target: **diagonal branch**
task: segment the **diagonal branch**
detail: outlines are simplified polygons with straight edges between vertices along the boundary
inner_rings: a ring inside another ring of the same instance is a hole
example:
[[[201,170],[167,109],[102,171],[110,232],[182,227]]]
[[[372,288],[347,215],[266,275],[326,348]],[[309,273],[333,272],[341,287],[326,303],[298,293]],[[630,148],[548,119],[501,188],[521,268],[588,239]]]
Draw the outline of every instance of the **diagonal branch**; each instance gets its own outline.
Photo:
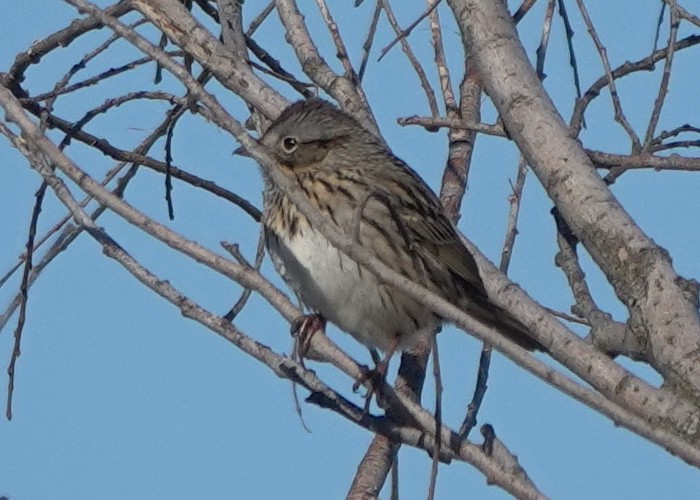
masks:
[[[237,59],[230,54],[229,50],[192,16],[182,3],[176,0],[132,0],[133,5],[150,21],[178,46],[206,68],[227,88],[261,111],[269,118],[274,118],[288,102],[279,93],[255,75],[245,59]],[[126,31],[122,36],[131,37]]]
[[[682,456],[691,463],[700,464],[700,452],[679,436],[691,439],[700,430],[693,426],[697,418],[698,408],[666,389],[654,389],[571,333],[501,274],[472,245],[468,244],[487,282],[487,287],[497,287],[492,294],[520,320],[531,327],[538,340],[549,348],[552,355],[606,396],[585,388],[555,371],[491,330],[478,323],[444,300],[394,272],[358,246],[350,236],[341,234],[291,186],[288,179],[273,167],[274,163],[258,143],[247,135],[241,125],[230,117],[214,98],[204,91],[184,68],[174,63],[158,48],[137,35],[129,40],[150,55],[187,86],[194,97],[210,110],[210,118],[236,138],[252,154],[273,180],[310,220],[335,246],[374,273],[385,283],[396,287],[430,307],[438,314],[493,345],[512,360],[535,375],[621,424]],[[100,199],[127,219],[142,217],[118,200]],[[126,34],[129,29],[94,7],[91,12],[116,31]],[[66,163],[64,172],[72,171],[74,178],[81,180],[83,188],[96,193],[100,190]],[[189,249],[191,244],[178,235],[173,235],[165,243],[176,248]],[[242,284],[249,278],[227,264],[225,271]],[[167,228],[151,225],[152,235],[162,238]],[[663,425],[650,425],[647,419],[651,411]],[[204,263],[213,257],[200,251],[196,253],[199,261]],[[261,294],[270,301],[268,290],[262,290]],[[86,6],[85,0],[70,0]]]
[[[407,413],[410,418],[420,424],[420,428],[404,425],[391,418],[366,415],[361,409],[326,386],[315,374],[289,358],[281,356],[243,334],[226,320],[209,312],[191,300],[166,281],[158,278],[140,265],[100,228],[90,218],[68,191],[64,182],[55,175],[49,166],[49,161],[75,181],[80,178],[83,189],[90,185],[89,191],[98,199],[124,212],[136,212],[124,202],[109,196],[64,156],[24,114],[19,104],[6,89],[0,87],[0,100],[10,119],[17,123],[22,132],[22,142],[30,144],[32,154],[28,155],[33,167],[41,173],[47,183],[71,212],[75,220],[94,238],[102,244],[106,255],[118,261],[141,282],[181,309],[184,316],[195,320],[229,340],[242,350],[270,368],[280,377],[290,379],[313,392],[308,400],[328,409],[371,431],[387,435],[393,440],[430,451],[439,446],[437,453],[444,460],[459,459],[472,464],[486,476],[510,493],[523,498],[544,498],[528,478],[517,471],[508,471],[477,446],[459,439],[453,431],[445,427],[440,427],[440,440],[435,439],[435,421],[429,413],[387,386],[382,389],[392,408]],[[148,231],[155,229],[158,224],[145,218],[139,227]],[[182,238],[166,229],[160,231],[160,237]],[[354,376],[359,376],[361,368],[355,364],[350,370]]]

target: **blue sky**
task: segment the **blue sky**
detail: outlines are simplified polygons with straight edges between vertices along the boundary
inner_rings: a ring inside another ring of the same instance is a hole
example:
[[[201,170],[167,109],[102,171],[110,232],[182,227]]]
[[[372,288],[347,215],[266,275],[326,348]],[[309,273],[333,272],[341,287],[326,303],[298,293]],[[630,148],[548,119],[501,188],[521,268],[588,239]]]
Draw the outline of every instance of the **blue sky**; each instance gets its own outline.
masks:
[[[304,404],[304,416],[313,433],[305,432],[295,412],[291,386],[211,332],[182,317],[179,311],[139,284],[117,264],[103,256],[96,242],[83,235],[51,265],[32,289],[16,381],[13,421],[0,420],[0,493],[13,499],[114,498],[342,498],[372,436],[329,412]],[[694,497],[700,487],[698,471],[529,376],[500,355],[495,355],[480,423],[490,422],[543,491],[556,499]],[[677,270],[687,277],[699,278],[700,225],[691,222],[700,211],[698,174],[642,171],[625,174],[612,189],[646,232],[671,253]],[[396,48],[380,63],[371,57],[365,87],[388,143],[437,190],[446,153],[445,132],[434,134],[395,125],[395,117],[429,113],[425,98],[400,49]],[[460,228],[493,260],[499,259],[508,210],[509,179],[514,179],[518,158],[514,145],[480,136],[474,158]],[[562,273],[552,265],[556,251],[550,201],[530,173],[526,187],[510,276],[546,306],[567,311],[572,300]],[[260,203],[260,174],[252,162],[231,156],[235,140],[188,114],[174,132],[174,163]],[[238,297],[240,288],[155,242],[115,216],[106,213],[99,222],[144,265],[214,311],[224,313]],[[176,219],[167,225],[218,251],[220,241],[238,242],[246,256],[254,255],[258,229],[239,209],[176,181],[174,193]],[[21,155],[0,138],[3,178],[0,184],[0,272],[4,273],[22,252],[38,178]],[[647,55],[653,42],[658,4],[627,1],[588,6],[614,66]],[[0,72],[8,69],[16,53],[77,17],[73,8],[61,2],[39,0],[11,3],[3,9]],[[471,395],[480,345],[464,333],[448,328],[440,336],[445,393],[444,420],[458,427]],[[659,130],[690,122],[700,116],[695,52],[680,53]],[[163,106],[138,106],[96,120],[88,131],[111,139],[121,147],[133,147],[162,119]],[[292,349],[287,326],[262,299],[255,297],[236,323],[242,330],[281,353]],[[58,112],[74,120],[107,98],[153,81],[151,65],[57,103]],[[106,29],[52,55],[28,71],[27,86],[33,93],[48,90],[85,52],[108,36]],[[607,93],[590,107],[582,139],[588,148],[629,153],[629,141],[613,120]],[[502,498],[506,495],[465,464],[454,464],[441,467],[437,498]],[[555,18],[545,83],[566,119],[572,109],[572,80],[560,20]],[[618,83],[627,117],[643,136],[661,74],[657,70]],[[130,186],[126,200],[163,222],[166,218],[162,177],[144,170]],[[422,451],[401,450],[401,498],[425,498],[431,465]],[[372,1],[355,10],[348,1],[333,7],[337,22],[352,15],[355,29],[344,29],[352,59],[357,62]],[[600,62],[570,1],[584,89],[602,74]],[[602,276],[584,254],[583,263],[596,299],[620,320],[626,315]],[[122,42],[78,76],[78,80],[140,56]],[[77,147],[67,151],[80,165],[98,177],[114,164],[105,158]],[[260,28],[260,40],[283,61],[293,60],[274,22]],[[452,67],[459,68],[459,36],[446,10],[441,10],[444,34]],[[543,12],[539,5],[521,26],[528,52],[534,56]],[[351,398],[351,380],[326,365],[311,364],[325,380]],[[39,232],[52,226],[65,212],[51,194],[47,195]],[[428,29],[422,24],[410,38],[423,61],[432,61]],[[344,334],[331,329],[330,335],[352,355],[368,363],[367,351]],[[0,334],[0,364],[9,363],[15,319]],[[311,2],[300,2],[314,30],[327,40]],[[238,119],[247,116],[239,100],[219,93],[224,103]],[[19,286],[17,277],[0,290],[2,309]],[[402,7],[396,13],[406,26],[423,7]],[[658,379],[645,367],[623,362],[652,382]],[[377,36],[377,49],[392,39],[385,26]],[[167,74],[160,89],[182,93]],[[338,68],[329,43],[321,43],[328,61]],[[246,7],[257,12],[263,3],[246,1]],[[263,271],[280,283],[268,261]],[[163,159],[162,141],[151,154]],[[432,401],[432,382],[427,383],[426,401]],[[494,121],[487,102],[484,121]]]

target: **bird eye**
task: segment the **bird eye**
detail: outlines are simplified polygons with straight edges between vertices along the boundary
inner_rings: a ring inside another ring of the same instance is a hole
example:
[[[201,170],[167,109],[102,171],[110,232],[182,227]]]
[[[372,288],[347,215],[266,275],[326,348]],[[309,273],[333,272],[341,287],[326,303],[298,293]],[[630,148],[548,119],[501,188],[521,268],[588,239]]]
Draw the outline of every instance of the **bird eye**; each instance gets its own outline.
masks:
[[[297,148],[298,146],[298,142],[296,138],[292,137],[287,137],[283,139],[282,144],[283,148],[286,153],[290,153],[294,152]]]

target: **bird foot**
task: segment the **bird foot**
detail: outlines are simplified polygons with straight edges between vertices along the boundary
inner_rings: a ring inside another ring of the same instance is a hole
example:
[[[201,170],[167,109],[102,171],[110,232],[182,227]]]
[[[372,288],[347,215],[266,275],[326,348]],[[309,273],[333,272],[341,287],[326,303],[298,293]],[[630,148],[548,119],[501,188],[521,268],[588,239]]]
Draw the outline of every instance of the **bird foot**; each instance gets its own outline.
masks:
[[[361,386],[368,383],[368,387],[367,392],[364,396],[365,400],[365,404],[362,416],[367,416],[373,397],[378,397],[382,386],[386,381],[386,376],[388,369],[389,359],[388,357],[378,361],[375,359],[376,364],[375,368],[369,370],[366,366],[363,373],[357,381],[353,385],[353,392],[358,392]]]
[[[310,314],[308,315],[301,315],[292,321],[290,332],[295,340],[294,355],[298,358],[301,365],[305,368],[304,361],[307,355],[313,335],[320,330],[325,330],[326,324],[325,318],[319,314]]]

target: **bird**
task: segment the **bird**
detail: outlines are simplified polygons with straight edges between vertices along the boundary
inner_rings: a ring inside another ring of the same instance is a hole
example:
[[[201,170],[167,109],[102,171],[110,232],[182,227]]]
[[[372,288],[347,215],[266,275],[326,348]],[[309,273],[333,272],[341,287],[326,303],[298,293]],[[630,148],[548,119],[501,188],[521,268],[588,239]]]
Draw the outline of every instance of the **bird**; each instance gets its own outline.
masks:
[[[293,180],[296,189],[337,228],[347,234],[353,234],[357,244],[395,271],[425,287],[528,350],[545,350],[530,334],[526,327],[490,299],[473,256],[463,242],[436,195],[422,178],[370,131],[363,127],[354,117],[320,97],[291,103],[258,139],[275,160],[276,167]],[[383,283],[373,274],[334,246],[304,215],[263,169],[263,220],[267,250],[278,273],[316,318],[329,321],[371,349],[378,349],[386,353],[375,369],[384,375],[391,356],[397,351],[409,349],[421,340],[430,340],[444,321],[428,307],[396,288]]]

